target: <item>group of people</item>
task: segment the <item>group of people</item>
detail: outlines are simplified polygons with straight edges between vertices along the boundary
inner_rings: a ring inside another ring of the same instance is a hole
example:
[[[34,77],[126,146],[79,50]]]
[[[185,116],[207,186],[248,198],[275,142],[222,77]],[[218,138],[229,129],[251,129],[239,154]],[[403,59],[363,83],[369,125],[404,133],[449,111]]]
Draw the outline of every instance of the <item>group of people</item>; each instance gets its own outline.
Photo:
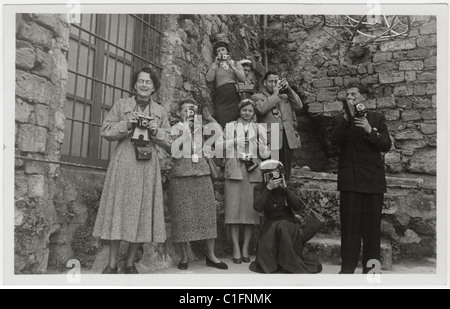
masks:
[[[101,135],[109,141],[118,141],[117,147],[111,156],[93,235],[110,242],[109,262],[102,273],[113,274],[118,272],[117,259],[121,240],[130,243],[124,273],[138,274],[135,264],[137,250],[142,243],[160,243],[166,241],[161,174],[156,144],[173,156],[173,164],[169,174],[168,203],[171,223],[171,241],[179,244],[181,256],[178,267],[181,271],[189,268],[188,242],[203,240],[206,242],[206,265],[225,271],[229,266],[215,255],[215,240],[217,236],[216,207],[212,176],[212,159],[207,155],[195,156],[195,149],[203,149],[205,139],[194,138],[197,126],[192,114],[202,115],[200,127],[216,122],[221,137],[213,147],[226,153],[223,166],[225,182],[224,198],[225,210],[225,223],[229,226],[233,251],[232,263],[250,263],[250,270],[263,273],[321,273],[322,267],[319,261],[305,257],[303,253],[304,244],[316,234],[304,231],[297,221],[295,212],[302,208],[302,201],[287,187],[291,176],[293,150],[300,147],[295,115],[304,105],[297,93],[274,71],[267,71],[262,80],[262,91],[245,98],[239,94],[238,83],[251,84],[254,79],[243,69],[249,65],[248,61],[235,62],[229,55],[229,45],[221,40],[214,45],[214,60],[206,75],[206,80],[214,85],[214,118],[194,100],[184,100],[178,103],[175,114],[178,121],[171,126],[168,115],[164,108],[152,100],[152,96],[160,87],[159,79],[151,69],[143,68],[133,75],[132,85],[135,96],[116,101],[101,127]],[[332,141],[342,148],[338,177],[338,188],[341,192],[342,258],[343,262],[341,273],[354,273],[358,261],[362,238],[364,242],[363,262],[373,259],[379,259],[381,211],[385,189],[384,168],[380,152],[390,148],[390,140],[382,113],[367,112],[362,118],[346,114],[333,132]],[[250,243],[255,225],[259,225],[262,212],[264,216],[257,245],[256,259],[252,262],[250,258]],[[360,85],[347,90],[348,101],[352,104],[362,103],[367,96]],[[182,141],[181,147],[194,151],[191,156],[177,156],[174,152],[188,150],[173,147],[175,140]],[[252,149],[259,149],[253,156],[248,156]],[[243,243],[239,243],[242,229]]]

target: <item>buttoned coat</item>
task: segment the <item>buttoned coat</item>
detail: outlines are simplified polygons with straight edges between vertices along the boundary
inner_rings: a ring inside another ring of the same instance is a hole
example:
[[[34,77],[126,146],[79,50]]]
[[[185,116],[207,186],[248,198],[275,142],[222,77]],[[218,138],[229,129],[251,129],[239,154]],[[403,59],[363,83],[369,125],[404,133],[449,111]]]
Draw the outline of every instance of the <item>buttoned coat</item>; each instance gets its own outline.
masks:
[[[382,193],[386,192],[386,186],[385,169],[382,152],[387,152],[391,147],[391,141],[385,119],[383,114],[376,112],[368,112],[367,119],[372,129],[370,134],[365,133],[362,128],[356,127],[349,122],[342,118],[339,123],[333,131],[331,137],[331,142],[335,145],[340,146],[340,155],[338,165],[338,190],[365,193]]]

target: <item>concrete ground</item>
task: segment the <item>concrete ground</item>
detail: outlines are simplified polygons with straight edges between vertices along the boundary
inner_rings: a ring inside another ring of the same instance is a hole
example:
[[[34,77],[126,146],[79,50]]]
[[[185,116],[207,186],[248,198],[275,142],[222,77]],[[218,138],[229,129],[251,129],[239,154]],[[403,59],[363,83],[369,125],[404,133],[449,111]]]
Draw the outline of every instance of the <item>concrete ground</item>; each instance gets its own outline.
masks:
[[[249,270],[249,263],[235,264],[232,262],[231,257],[221,259],[229,266],[229,270],[221,270],[211,267],[206,266],[204,260],[195,261],[189,263],[189,269],[185,271],[179,270],[176,264],[168,268],[152,272],[150,274],[256,274]],[[391,270],[382,270],[383,274],[436,274],[436,259],[425,259],[420,261],[403,261],[399,264],[395,264]],[[319,274],[337,274],[340,270],[340,266],[327,263],[323,263],[323,271]],[[358,268],[355,273],[361,275],[362,269]],[[255,260],[253,256],[251,260]]]

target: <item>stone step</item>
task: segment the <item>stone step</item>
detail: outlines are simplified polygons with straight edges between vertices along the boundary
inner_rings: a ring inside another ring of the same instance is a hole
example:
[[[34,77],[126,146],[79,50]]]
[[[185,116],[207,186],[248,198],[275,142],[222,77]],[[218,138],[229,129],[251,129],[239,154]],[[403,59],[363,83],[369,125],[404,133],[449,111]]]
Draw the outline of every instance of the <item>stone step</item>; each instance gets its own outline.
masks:
[[[313,256],[323,263],[328,263],[337,265],[341,265],[341,259],[340,255],[341,245],[340,236],[333,236],[322,234],[317,234],[314,238],[307,242],[305,249],[305,254]],[[393,265],[392,252],[392,248],[389,242],[382,240],[381,249],[381,262],[380,260],[382,270],[391,270]]]

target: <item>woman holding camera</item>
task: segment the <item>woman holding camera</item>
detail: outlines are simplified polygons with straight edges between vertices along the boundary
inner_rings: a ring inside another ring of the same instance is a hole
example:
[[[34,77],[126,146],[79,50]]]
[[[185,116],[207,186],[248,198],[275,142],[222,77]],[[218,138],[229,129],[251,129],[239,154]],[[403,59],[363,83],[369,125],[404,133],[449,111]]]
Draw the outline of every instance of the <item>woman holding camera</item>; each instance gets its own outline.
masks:
[[[254,225],[259,224],[259,215],[253,208],[253,191],[255,184],[261,182],[261,175],[259,167],[260,160],[259,155],[267,159],[270,153],[264,142],[267,138],[260,125],[255,122],[255,103],[247,98],[239,104],[238,109],[240,116],[238,120],[231,122],[233,130],[227,130],[224,135],[226,146],[225,179],[225,223],[230,226],[231,237],[233,245],[233,262],[237,264],[250,262],[249,251],[249,246],[253,231]],[[239,243],[240,227],[243,228],[244,236],[242,250]]]
[[[188,270],[188,242],[206,240],[207,251],[206,256],[206,265],[225,270],[229,267],[217,258],[214,251],[215,241],[217,234],[216,212],[215,197],[209,164],[204,156],[197,156],[197,153],[202,151],[203,144],[201,139],[194,139],[197,128],[201,129],[202,123],[194,123],[196,114],[202,115],[204,119],[208,119],[207,110],[203,109],[200,113],[196,102],[192,100],[184,100],[179,103],[176,114],[181,121],[172,126],[172,137],[174,141],[172,145],[172,154],[174,161],[170,174],[168,201],[171,223],[171,242],[179,243],[181,254],[181,259],[178,265],[179,270]],[[216,122],[217,130],[221,131],[220,127]]]
[[[304,244],[314,236],[317,232],[318,227],[312,229],[307,222],[303,230],[297,223],[293,210],[300,210],[302,203],[300,199],[291,190],[287,188],[286,180],[284,176],[284,166],[280,161],[274,160],[267,160],[260,164],[264,180],[263,184],[255,188],[255,198],[254,209],[259,212],[264,212],[265,220],[261,230],[258,242],[258,248],[255,261],[250,266],[250,270],[257,272],[264,273],[284,272],[289,273],[318,273],[322,271],[322,266],[317,260],[303,257],[303,252]]]
[[[223,128],[228,122],[236,120],[239,116],[238,105],[240,101],[240,97],[237,92],[236,85],[237,82],[245,82],[245,74],[242,65],[232,60],[229,54],[229,46],[227,42],[223,41],[219,41],[213,45],[213,53],[215,58],[206,75],[207,82],[214,83],[215,90],[214,101],[215,112],[214,114],[217,121]]]
[[[162,146],[169,153],[171,144],[170,133],[170,127],[166,111],[162,106],[153,101],[151,96],[159,89],[160,83],[156,74],[150,68],[144,68],[133,74],[132,89],[136,94],[132,97],[118,100],[113,106],[104,120],[101,130],[102,136],[109,141],[117,141],[118,143],[110,159],[93,234],[96,237],[110,241],[109,263],[103,271],[104,274],[114,274],[118,273],[117,260],[121,241],[129,242],[128,254],[124,270],[126,274],[138,274],[134,264],[137,251],[140,245],[147,242],[160,243],[166,240],[163,200],[162,181],[156,145]]]

